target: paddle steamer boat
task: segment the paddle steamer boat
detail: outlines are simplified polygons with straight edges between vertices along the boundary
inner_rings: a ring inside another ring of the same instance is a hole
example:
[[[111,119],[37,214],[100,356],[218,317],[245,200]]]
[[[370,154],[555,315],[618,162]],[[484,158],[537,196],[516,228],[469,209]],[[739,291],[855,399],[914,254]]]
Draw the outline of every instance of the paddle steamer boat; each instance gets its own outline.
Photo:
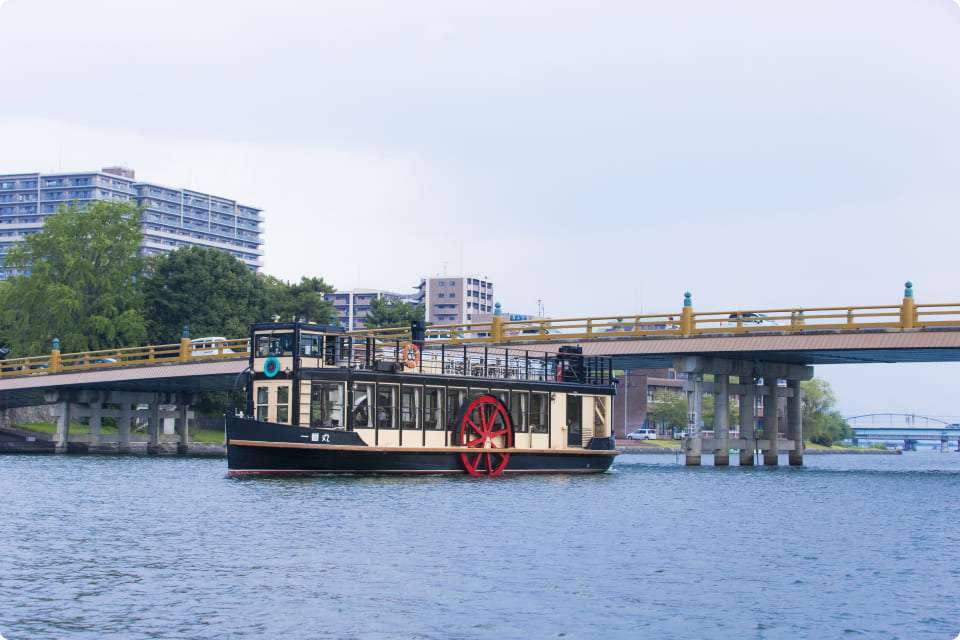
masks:
[[[520,350],[430,343],[415,326],[412,342],[401,343],[348,335],[341,328],[302,322],[259,323],[252,326],[244,411],[227,416],[228,473],[233,474],[277,474],[368,473],[497,475],[503,473],[599,473],[607,470],[617,452],[611,426],[614,381],[609,358],[585,358],[576,347],[564,347],[556,354]]]

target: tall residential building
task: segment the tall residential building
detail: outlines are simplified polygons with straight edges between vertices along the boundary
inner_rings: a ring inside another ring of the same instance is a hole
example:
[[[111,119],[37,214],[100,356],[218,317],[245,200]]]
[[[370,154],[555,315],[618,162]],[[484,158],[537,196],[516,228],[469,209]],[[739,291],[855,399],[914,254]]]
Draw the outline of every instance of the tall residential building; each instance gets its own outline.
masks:
[[[217,248],[227,251],[246,263],[256,273],[262,266],[262,209],[239,204],[234,200],[187,189],[174,188],[135,180],[134,170],[120,167],[109,167],[99,171],[72,173],[25,173],[0,175],[0,265],[10,246],[25,236],[42,229],[45,217],[55,212],[61,204],[75,202],[86,204],[99,200],[133,201],[144,208],[141,224],[144,237],[140,255],[150,256],[190,245]],[[7,270],[0,268],[0,280],[10,275]]]
[[[490,321],[494,311],[493,284],[490,280],[476,276],[438,276],[430,278],[422,278],[414,293],[403,294],[377,289],[355,289],[351,291],[339,291],[325,296],[326,300],[333,302],[340,325],[350,330],[360,330],[365,328],[365,318],[373,299],[385,299],[425,306],[425,321],[434,324],[449,324]]]
[[[440,276],[421,279],[417,296],[418,302],[424,304],[426,310],[425,317],[426,321],[438,324],[466,323],[478,320],[478,316],[491,315],[494,310],[493,282],[475,275],[467,276]]]
[[[418,304],[417,295],[413,294],[406,295],[377,289],[355,289],[350,291],[337,291],[331,294],[326,294],[325,299],[333,303],[340,326],[344,327],[348,330],[360,330],[366,328],[365,319],[373,299],[384,299],[409,302],[413,304]]]

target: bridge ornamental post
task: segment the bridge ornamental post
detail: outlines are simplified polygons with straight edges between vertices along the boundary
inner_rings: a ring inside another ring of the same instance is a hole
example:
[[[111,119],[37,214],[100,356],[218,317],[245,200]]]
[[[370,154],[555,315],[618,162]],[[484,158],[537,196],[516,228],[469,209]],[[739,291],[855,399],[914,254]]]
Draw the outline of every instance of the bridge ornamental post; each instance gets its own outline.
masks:
[[[740,423],[740,439],[743,443],[740,447],[739,460],[740,466],[753,466],[756,434],[755,425],[756,390],[756,380],[752,378],[741,378],[744,382],[745,390],[741,398],[739,419]]]
[[[788,380],[788,388],[792,390],[792,395],[788,397],[786,402],[787,424],[787,439],[794,441],[794,449],[789,452],[789,466],[803,466],[803,460],[802,402],[802,388],[799,380]]]
[[[767,393],[763,397],[764,437],[767,443],[763,456],[763,464],[769,466],[777,466],[779,453],[778,430],[778,388],[776,375],[763,378]]]
[[[916,313],[915,310],[912,286],[912,282],[909,281],[905,283],[905,289],[900,316],[900,324],[902,329],[910,329],[914,328],[915,318]]]
[[[180,360],[189,360],[191,355],[190,346],[189,327],[184,325],[180,346]]]
[[[680,320],[680,331],[681,335],[690,335],[693,333],[694,323],[691,294],[688,290],[684,295],[684,300],[682,312]]]
[[[492,341],[495,343],[501,343],[504,341],[503,322],[501,305],[498,301],[495,305],[494,315],[492,319],[491,333]]]
[[[60,349],[60,342],[58,338],[53,338],[53,348],[51,353],[50,370],[52,372],[57,372],[61,370]]]
[[[715,438],[717,443],[714,458],[714,466],[729,466],[729,375],[715,375],[716,390],[714,398],[715,416],[714,423]]]

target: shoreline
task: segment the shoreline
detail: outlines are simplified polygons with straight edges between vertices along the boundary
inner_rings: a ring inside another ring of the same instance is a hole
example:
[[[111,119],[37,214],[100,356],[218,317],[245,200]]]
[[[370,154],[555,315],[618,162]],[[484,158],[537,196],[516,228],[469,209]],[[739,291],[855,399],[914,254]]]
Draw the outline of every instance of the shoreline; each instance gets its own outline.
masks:
[[[618,441],[616,448],[619,453],[628,455],[637,454],[668,455],[680,455],[684,452],[681,447],[667,447],[658,445],[642,444],[625,444]],[[902,451],[895,449],[869,449],[865,448],[857,449],[833,449],[805,448],[803,454],[808,455],[843,454],[858,455],[901,455]]]

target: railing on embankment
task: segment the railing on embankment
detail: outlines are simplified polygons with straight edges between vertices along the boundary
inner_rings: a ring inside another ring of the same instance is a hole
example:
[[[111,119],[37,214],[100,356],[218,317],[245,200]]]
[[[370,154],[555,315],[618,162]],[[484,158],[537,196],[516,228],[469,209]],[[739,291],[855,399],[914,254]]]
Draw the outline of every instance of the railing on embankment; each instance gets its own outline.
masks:
[[[694,312],[690,293],[686,293],[680,314],[656,314],[552,319],[506,320],[497,314],[488,322],[430,326],[425,329],[425,340],[434,343],[461,344],[472,343],[505,344],[555,341],[610,340],[721,335],[751,335],[774,332],[789,334],[829,332],[855,332],[867,330],[907,331],[937,329],[960,329],[960,303],[915,304],[911,285],[907,282],[902,304],[896,305],[795,308]],[[76,371],[132,365],[185,362],[243,357],[249,355],[249,341],[245,339],[219,341],[214,350],[207,344],[191,343],[187,337],[177,344],[61,354],[56,340],[51,355],[0,360],[0,377],[66,371]],[[352,331],[344,334],[356,340],[371,339],[378,343],[400,344],[412,341],[411,329],[407,328]],[[216,352],[196,355],[200,350]]]

